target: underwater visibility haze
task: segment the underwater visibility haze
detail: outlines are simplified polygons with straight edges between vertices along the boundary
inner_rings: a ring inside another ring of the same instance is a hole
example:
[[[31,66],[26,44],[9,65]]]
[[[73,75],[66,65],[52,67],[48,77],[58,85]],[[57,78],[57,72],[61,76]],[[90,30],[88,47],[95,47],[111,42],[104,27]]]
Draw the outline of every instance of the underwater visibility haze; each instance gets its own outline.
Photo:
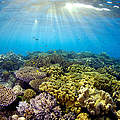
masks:
[[[51,50],[60,49],[68,51],[74,51],[78,52],[85,51],[90,51],[96,53],[106,52],[108,54],[115,57],[120,57],[119,50],[120,52],[120,34],[119,36],[120,30],[120,12],[119,5],[120,7],[119,1],[113,1],[113,3],[110,1],[99,0],[91,1],[87,0],[83,1],[77,0],[32,0],[26,1],[28,0],[0,0],[0,52],[5,53],[11,51],[21,54],[25,54],[29,51],[44,51]]]
[[[120,1],[118,0],[0,0],[0,120],[120,120]]]

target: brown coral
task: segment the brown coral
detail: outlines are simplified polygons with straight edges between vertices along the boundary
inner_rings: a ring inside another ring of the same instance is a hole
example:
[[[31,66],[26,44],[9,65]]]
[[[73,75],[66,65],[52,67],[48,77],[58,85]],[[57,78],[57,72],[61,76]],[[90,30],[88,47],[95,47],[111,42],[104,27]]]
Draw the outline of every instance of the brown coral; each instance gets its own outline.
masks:
[[[30,86],[36,90],[39,90],[39,85],[43,82],[47,81],[47,79],[34,79],[36,80],[31,80],[29,83]]]
[[[11,104],[16,98],[16,96],[14,92],[9,88],[7,88],[2,85],[0,85],[0,106],[7,106]]]
[[[21,80],[25,81],[26,82],[30,82],[32,80],[36,79],[40,79],[46,77],[46,73],[45,72],[41,72],[41,71],[33,67],[26,67],[28,66],[21,68],[17,71],[15,73],[16,77],[20,79]]]

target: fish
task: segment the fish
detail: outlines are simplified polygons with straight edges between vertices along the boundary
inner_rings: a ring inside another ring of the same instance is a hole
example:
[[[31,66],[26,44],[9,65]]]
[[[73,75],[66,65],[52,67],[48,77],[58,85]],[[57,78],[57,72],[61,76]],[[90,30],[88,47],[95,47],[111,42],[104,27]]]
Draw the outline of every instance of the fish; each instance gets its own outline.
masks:
[[[39,39],[40,38],[33,37],[34,40],[38,41]]]

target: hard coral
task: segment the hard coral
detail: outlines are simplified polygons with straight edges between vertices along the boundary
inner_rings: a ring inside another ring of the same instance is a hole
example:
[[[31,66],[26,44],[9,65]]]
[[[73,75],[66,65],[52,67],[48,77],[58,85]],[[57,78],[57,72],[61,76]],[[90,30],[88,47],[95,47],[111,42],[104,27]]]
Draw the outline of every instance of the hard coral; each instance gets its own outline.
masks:
[[[43,66],[49,66],[50,64],[50,58],[47,56],[36,56],[30,59],[25,62],[24,66],[28,66],[35,67],[39,68]]]
[[[111,87],[113,83],[112,82],[116,81],[116,78],[112,76],[109,74],[101,74],[97,72],[82,72],[81,76],[82,80],[83,81],[87,81],[88,82],[95,87],[100,90],[102,89],[103,90],[110,93],[112,92],[112,87]]]
[[[93,68],[88,66],[76,64],[72,64],[74,65],[70,65],[67,70],[72,73],[75,72],[80,72],[78,73],[85,72],[94,72],[96,70]]]
[[[88,114],[86,113],[80,113],[77,117],[77,119],[75,120],[91,120],[88,118]]]
[[[29,111],[33,111],[33,113],[32,113],[34,116],[35,120],[44,120],[57,119],[61,117],[61,110],[59,106],[57,106],[56,99],[51,95],[47,93],[43,93],[45,92],[42,93],[34,98],[33,97],[30,101],[30,104],[29,104],[25,102],[25,106],[24,108],[24,104],[20,103],[18,107],[17,108],[18,112],[22,113],[23,114],[25,113],[26,115],[26,111],[31,110]]]
[[[2,85],[0,85],[0,106],[4,106],[2,107],[10,105],[12,102],[13,104],[13,102],[16,98],[16,96],[14,92],[9,88],[7,88]]]
[[[22,95],[24,92],[23,88],[19,85],[15,85],[12,90],[13,90],[16,95]]]
[[[47,81],[47,79],[43,78],[44,79],[39,79],[31,80],[29,83],[30,86],[36,90],[39,90],[39,85],[43,82]]]
[[[98,115],[102,114],[100,115],[106,114],[110,111],[114,109],[115,105],[109,93],[106,92],[102,90],[98,90],[94,88],[89,88],[81,87],[81,89],[79,91],[79,97],[77,99],[78,102],[80,102],[81,106],[87,108],[87,109],[90,113],[92,115]]]
[[[20,68],[23,64],[24,62],[21,56],[17,55],[12,52],[10,52],[5,55],[0,55],[0,64],[1,68],[5,69],[3,70],[9,70],[7,71],[12,70],[16,70]]]
[[[33,97],[37,94],[36,93],[34,90],[30,89],[26,89],[24,92],[24,94],[23,99],[28,101]]]
[[[23,113],[27,111],[25,110],[28,110],[30,106],[29,105],[26,101],[22,101],[18,103],[20,104],[18,105],[20,106],[16,107],[18,112],[22,115],[23,114],[25,114]]]
[[[53,64],[55,65],[52,65],[48,67],[45,66],[40,68],[41,71],[46,72],[49,76],[53,76],[54,77],[59,78],[59,77],[63,72],[63,71],[62,67],[58,64]]]
[[[30,82],[32,80],[36,79],[40,79],[46,77],[46,73],[45,72],[41,72],[41,71],[33,67],[24,67],[22,68],[21,68],[17,71],[15,73],[16,77],[20,79],[21,80],[25,81],[26,82]]]

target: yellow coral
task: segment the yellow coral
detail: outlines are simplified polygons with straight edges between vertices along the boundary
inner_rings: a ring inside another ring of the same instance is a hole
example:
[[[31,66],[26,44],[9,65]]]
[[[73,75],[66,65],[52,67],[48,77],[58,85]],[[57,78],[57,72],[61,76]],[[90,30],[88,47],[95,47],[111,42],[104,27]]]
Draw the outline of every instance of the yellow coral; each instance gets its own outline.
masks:
[[[91,120],[88,118],[88,114],[86,113],[80,113],[77,117],[77,119],[75,120]]]

